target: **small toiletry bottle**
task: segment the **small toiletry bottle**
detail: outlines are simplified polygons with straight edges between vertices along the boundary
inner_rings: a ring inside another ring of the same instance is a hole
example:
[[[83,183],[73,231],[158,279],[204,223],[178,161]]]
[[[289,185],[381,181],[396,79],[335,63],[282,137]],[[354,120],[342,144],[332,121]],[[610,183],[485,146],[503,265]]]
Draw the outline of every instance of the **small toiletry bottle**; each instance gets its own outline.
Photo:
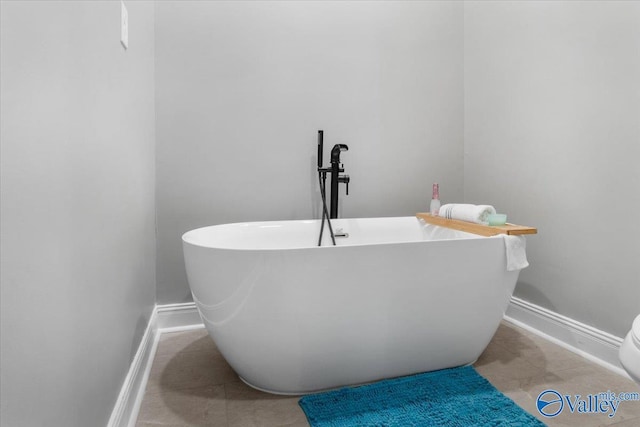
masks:
[[[439,197],[439,187],[438,183],[434,183],[433,186],[432,195],[432,199],[430,205],[430,211],[431,215],[436,216],[438,216],[441,203]]]

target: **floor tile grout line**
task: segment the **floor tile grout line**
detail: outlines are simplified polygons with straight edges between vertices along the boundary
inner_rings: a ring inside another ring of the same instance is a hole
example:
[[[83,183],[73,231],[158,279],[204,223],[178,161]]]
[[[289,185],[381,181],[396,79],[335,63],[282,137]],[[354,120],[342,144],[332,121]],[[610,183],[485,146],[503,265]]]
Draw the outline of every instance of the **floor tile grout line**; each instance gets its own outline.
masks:
[[[225,411],[226,427],[228,427],[230,423],[229,416],[229,410],[228,405],[229,407],[229,401],[227,389],[227,384],[229,383],[225,383],[223,386],[225,399]]]
[[[557,368],[549,368],[545,365],[546,366],[537,366],[530,362],[527,358],[515,353],[510,352],[536,368],[543,369],[548,373],[558,373],[577,368],[575,366],[568,366]],[[579,363],[591,369],[605,373],[609,373],[605,369],[599,365],[594,363],[589,360],[576,355],[576,356],[580,358]],[[569,352],[569,356],[574,354]],[[504,350],[509,351],[508,348]],[[559,347],[562,349],[562,347],[558,346]]]
[[[542,369],[548,372],[550,372],[544,367],[537,366],[532,363],[525,357],[520,354],[514,352],[510,350],[505,346],[504,346],[498,342],[496,342],[492,344],[500,347],[501,350],[508,352],[508,353],[516,358],[520,359],[531,367],[535,368],[536,369]]]
[[[610,427],[614,427],[617,425],[621,425],[624,423],[628,423],[632,421],[634,421],[634,425],[640,425],[640,417],[633,417],[635,418],[631,418],[624,420],[620,421],[610,425]]]
[[[538,366],[534,364],[526,357],[512,350],[501,340],[497,340],[491,344],[499,347],[503,350],[521,359],[536,368],[543,369],[547,372],[552,373],[565,371],[566,370],[575,368],[575,366],[567,366],[563,368],[558,368],[550,369],[545,366]],[[581,363],[594,369],[601,368],[600,366],[594,363],[587,359],[574,354],[565,349],[558,345],[553,343],[548,343],[551,345],[567,353],[569,357],[574,356],[574,355],[580,358],[580,363]]]

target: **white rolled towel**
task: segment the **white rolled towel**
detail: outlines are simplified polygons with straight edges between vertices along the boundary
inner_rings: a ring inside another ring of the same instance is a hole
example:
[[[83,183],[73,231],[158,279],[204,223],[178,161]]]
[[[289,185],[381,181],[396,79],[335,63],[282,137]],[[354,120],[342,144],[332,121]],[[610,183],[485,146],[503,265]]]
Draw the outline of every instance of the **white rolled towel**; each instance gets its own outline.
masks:
[[[446,204],[441,206],[439,210],[438,216],[449,219],[453,219],[476,223],[483,224],[488,224],[488,215],[497,213],[494,207],[489,205],[458,204]]]

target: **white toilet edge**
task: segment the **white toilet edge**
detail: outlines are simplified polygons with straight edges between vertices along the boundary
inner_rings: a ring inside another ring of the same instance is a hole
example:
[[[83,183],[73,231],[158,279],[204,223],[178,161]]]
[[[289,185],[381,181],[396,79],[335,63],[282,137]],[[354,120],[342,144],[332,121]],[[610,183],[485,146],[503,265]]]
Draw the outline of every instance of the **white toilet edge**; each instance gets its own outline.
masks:
[[[640,348],[640,315],[638,315],[634,320],[630,334],[634,343],[639,350]]]

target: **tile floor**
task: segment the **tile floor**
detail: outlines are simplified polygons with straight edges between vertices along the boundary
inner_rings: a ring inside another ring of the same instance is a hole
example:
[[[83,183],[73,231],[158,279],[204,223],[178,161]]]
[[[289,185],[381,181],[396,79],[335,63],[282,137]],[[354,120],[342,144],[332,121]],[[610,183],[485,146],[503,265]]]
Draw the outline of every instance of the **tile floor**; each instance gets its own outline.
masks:
[[[204,329],[190,331],[162,334],[137,421],[137,427],[165,426],[226,426],[230,427],[261,426],[308,426],[305,415],[297,404],[298,397],[282,397],[256,391],[243,383],[225,361]],[[490,345],[474,365],[477,371],[528,412],[535,415],[549,426],[589,426],[612,425],[619,427],[640,426],[640,402],[622,402],[614,418],[601,414],[573,414],[565,409],[557,418],[545,419],[536,410],[535,402],[539,393],[550,388],[565,394],[594,394],[605,391],[624,392],[640,391],[636,384],[539,337],[504,321]]]

